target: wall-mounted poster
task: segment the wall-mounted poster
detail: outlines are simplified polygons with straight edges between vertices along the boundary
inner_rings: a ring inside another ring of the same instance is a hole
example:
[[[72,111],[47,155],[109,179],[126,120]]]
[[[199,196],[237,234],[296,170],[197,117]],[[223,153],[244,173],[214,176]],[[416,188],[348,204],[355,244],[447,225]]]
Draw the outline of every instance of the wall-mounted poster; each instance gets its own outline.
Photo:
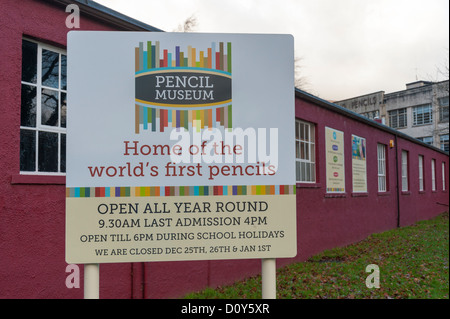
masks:
[[[345,170],[344,147],[344,132],[327,127],[326,128],[326,183],[327,193],[341,193],[345,192]]]
[[[366,139],[358,136],[352,135],[352,176],[353,192],[367,192],[367,178],[366,155]]]

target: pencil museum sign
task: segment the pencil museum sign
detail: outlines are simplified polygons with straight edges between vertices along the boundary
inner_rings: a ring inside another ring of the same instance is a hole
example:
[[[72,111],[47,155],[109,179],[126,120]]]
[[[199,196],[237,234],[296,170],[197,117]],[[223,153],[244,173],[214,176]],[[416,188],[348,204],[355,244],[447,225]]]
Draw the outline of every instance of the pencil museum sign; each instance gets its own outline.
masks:
[[[66,215],[66,262],[71,263],[88,263],[293,257],[297,253],[295,184],[293,38],[287,35],[208,34],[72,31],[68,37],[68,80],[71,86],[68,95],[67,160]]]

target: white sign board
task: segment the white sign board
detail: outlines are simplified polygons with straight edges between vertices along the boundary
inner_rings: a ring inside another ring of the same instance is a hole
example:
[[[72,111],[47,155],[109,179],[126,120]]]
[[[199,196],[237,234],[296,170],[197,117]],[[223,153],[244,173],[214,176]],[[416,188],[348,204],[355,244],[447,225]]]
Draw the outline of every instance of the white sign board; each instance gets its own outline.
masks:
[[[290,35],[219,34],[138,32],[103,32],[73,31],[68,34],[68,106],[66,216],[66,260],[70,263],[83,263],[293,257],[297,254],[295,177],[293,39]]]

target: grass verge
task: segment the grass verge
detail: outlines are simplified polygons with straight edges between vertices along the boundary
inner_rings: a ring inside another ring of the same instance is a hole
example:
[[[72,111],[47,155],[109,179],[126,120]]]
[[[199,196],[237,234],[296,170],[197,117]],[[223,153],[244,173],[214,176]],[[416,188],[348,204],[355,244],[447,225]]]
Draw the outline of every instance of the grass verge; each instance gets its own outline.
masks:
[[[411,226],[400,228],[370,236],[366,239],[355,244],[326,251],[303,262],[292,264],[277,270],[277,299],[409,299],[449,299],[449,216],[448,212],[433,219],[419,222]],[[240,299],[244,298],[253,299],[261,299],[261,277],[257,275],[229,286],[221,286],[215,289],[209,288],[202,291],[186,295],[185,299]],[[366,278],[370,284],[375,284],[373,271],[366,272],[366,267],[371,264],[377,265],[379,269],[379,288],[367,288]]]

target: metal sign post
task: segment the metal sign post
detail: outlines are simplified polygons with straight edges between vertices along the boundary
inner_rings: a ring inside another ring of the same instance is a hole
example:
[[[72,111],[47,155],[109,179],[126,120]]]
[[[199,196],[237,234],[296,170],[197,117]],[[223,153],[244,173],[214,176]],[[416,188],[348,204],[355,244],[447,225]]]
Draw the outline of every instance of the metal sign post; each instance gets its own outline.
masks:
[[[276,259],[262,259],[262,299],[276,299]]]
[[[84,267],[84,299],[99,299],[99,264],[85,264]]]

